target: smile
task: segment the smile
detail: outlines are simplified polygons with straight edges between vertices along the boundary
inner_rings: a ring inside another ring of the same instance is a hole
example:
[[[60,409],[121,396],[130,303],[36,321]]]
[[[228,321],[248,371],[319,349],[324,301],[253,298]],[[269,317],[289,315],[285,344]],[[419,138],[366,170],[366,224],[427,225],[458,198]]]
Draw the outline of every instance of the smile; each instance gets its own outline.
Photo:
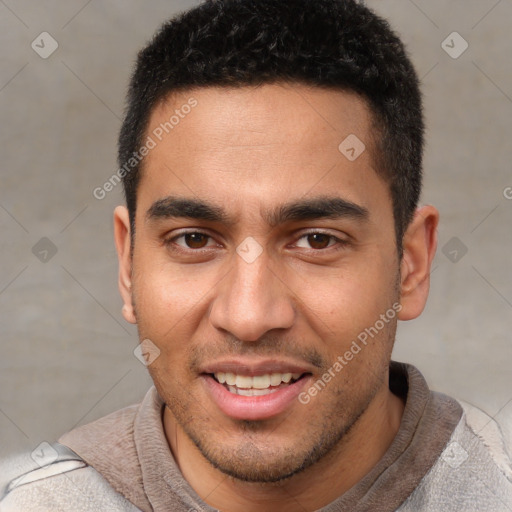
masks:
[[[224,386],[230,393],[238,395],[250,397],[255,396],[262,396],[274,393],[298,380],[302,377],[303,373],[271,373],[262,375],[254,376],[241,375],[228,372],[218,372],[212,375],[216,381]]]
[[[261,361],[257,364],[249,361],[235,360],[219,362],[203,367],[200,376],[206,395],[216,406],[223,415],[235,420],[263,420],[272,418],[288,411],[298,403],[298,396],[312,378],[312,372],[304,365],[291,362]]]

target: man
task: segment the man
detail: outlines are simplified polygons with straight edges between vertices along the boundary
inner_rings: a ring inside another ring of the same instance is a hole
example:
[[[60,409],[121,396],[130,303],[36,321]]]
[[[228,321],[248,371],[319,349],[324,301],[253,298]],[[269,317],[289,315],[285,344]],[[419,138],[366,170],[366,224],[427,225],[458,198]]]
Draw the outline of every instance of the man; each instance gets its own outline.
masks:
[[[115,238],[120,264],[119,281],[125,320],[138,325],[142,353],[155,385],[142,402],[65,434],[53,448],[53,459],[35,469],[19,458],[3,493],[2,510],[267,511],[512,511],[512,466],[498,425],[490,418],[444,395],[430,391],[417,368],[390,361],[398,321],[420,316],[428,296],[430,266],[435,253],[438,212],[431,206],[419,207],[423,137],[422,109],[417,77],[401,43],[383,20],[353,0],[218,0],[205,3],[168,22],[138,57],[119,143],[119,178],[123,178],[127,205],[114,213]]]

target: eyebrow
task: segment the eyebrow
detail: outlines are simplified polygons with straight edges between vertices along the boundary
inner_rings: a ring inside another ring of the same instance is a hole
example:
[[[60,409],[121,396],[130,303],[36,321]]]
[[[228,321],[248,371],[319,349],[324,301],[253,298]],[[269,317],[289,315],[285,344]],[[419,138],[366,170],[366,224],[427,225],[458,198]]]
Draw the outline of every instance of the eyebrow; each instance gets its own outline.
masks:
[[[155,201],[146,213],[147,220],[153,220],[175,218],[186,218],[209,221],[228,223],[228,217],[222,208],[218,207],[207,202],[194,199],[171,196]]]
[[[369,212],[365,207],[339,197],[317,197],[298,201],[283,205],[265,216],[269,225],[274,226],[287,222],[320,219],[323,218],[336,219],[347,218],[366,222],[369,218]]]
[[[335,219],[346,218],[364,222],[369,219],[369,211],[365,207],[339,197],[322,196],[309,199],[300,200],[282,205],[270,211],[263,211],[262,215],[271,228],[288,222],[319,219],[324,218]],[[212,204],[206,201],[189,198],[171,196],[155,201],[145,214],[148,221],[163,219],[178,218],[185,218],[229,224],[234,224],[235,220],[227,214],[223,208]]]

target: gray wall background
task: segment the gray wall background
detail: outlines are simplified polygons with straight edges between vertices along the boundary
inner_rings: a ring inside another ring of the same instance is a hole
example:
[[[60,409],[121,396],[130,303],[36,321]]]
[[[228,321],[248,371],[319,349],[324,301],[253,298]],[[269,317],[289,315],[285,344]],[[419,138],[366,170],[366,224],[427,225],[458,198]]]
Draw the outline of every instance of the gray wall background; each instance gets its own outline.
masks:
[[[91,193],[116,171],[115,147],[129,74],[136,52],[166,18],[198,1],[75,0],[69,1],[0,0],[0,234],[0,457],[21,450],[32,450],[43,440],[51,442],[63,432],[141,399],[151,383],[144,366],[132,355],[137,343],[136,330],[123,321],[117,287],[117,265],[112,236],[112,209],[123,200],[119,186],[100,202]],[[441,211],[440,248],[435,261],[429,305],[420,320],[400,324],[394,358],[418,365],[433,388],[471,402],[498,419],[512,409],[512,342],[512,274],[511,270],[512,172],[512,0],[371,0],[366,3],[386,17],[405,40],[423,83],[428,128],[423,202],[435,204]],[[35,40],[39,53],[52,49],[48,38],[41,44],[39,34],[46,31],[59,43],[55,53],[43,60],[30,45]],[[450,36],[442,48],[442,42],[456,30],[470,46],[457,58],[452,58],[463,49],[462,40]]]

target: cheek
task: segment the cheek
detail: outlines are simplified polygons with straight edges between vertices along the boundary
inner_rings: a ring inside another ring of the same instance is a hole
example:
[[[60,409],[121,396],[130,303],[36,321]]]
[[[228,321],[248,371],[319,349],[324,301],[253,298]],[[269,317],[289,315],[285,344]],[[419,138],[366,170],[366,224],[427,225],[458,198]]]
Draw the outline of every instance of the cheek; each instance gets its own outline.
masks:
[[[303,314],[318,325],[328,335],[335,333],[357,335],[359,331],[375,323],[379,316],[387,310],[396,299],[396,269],[392,269],[377,254],[360,262],[352,261],[341,267],[334,269],[326,269],[321,267],[312,272],[308,272],[307,278],[296,279],[291,287],[303,305]]]
[[[134,271],[133,286],[138,325],[141,332],[145,332],[148,337],[152,336],[158,339],[174,336],[176,331],[185,329],[195,323],[199,315],[204,314],[208,298],[214,288],[217,278],[215,273],[204,268],[200,269],[189,266],[181,267],[164,262],[157,255],[152,258],[147,256],[134,258]]]

